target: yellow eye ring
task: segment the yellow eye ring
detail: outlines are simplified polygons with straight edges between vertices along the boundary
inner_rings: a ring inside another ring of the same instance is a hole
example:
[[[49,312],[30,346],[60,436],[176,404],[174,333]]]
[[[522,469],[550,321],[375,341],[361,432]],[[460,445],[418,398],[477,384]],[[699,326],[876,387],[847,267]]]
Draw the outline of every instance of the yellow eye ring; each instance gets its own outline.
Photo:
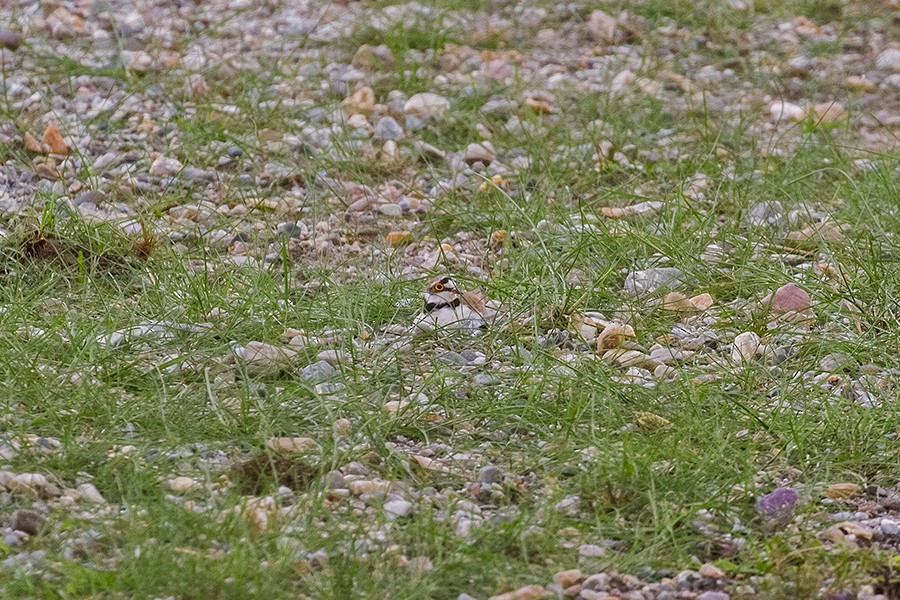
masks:
[[[443,291],[445,288],[444,284],[440,283],[436,283],[434,287],[435,290],[439,292]]]

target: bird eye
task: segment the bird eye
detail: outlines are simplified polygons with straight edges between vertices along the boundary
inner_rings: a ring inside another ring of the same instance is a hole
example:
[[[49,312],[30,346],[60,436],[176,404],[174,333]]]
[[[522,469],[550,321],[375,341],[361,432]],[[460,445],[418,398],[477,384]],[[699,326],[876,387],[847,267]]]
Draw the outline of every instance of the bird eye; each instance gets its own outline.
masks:
[[[439,292],[444,290],[445,288],[444,284],[440,283],[436,283],[434,286],[434,289]]]

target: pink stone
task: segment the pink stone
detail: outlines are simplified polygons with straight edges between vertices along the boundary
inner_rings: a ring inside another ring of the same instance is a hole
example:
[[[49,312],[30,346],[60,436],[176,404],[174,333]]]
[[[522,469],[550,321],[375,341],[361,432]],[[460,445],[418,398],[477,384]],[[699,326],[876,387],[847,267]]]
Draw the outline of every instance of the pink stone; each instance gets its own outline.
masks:
[[[772,297],[770,305],[773,311],[780,312],[805,312],[809,310],[811,303],[809,294],[801,287],[793,283],[789,283],[777,289]]]
[[[588,19],[587,26],[588,31],[592,38],[602,43],[608,44],[613,42],[615,38],[617,23],[617,19],[600,10],[595,10],[590,15]]]
[[[485,76],[494,79],[502,80],[513,75],[514,69],[508,62],[502,59],[497,59],[484,62],[480,67],[480,72]]]

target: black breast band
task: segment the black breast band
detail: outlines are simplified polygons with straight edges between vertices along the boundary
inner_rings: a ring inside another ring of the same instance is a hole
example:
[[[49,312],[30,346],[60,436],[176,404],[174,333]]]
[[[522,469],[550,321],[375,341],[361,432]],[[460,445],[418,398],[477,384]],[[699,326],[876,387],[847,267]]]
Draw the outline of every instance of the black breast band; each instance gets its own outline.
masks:
[[[460,304],[460,298],[453,298],[451,301],[447,302],[436,303],[432,302],[426,302],[425,307],[425,312],[432,312],[436,310],[448,307],[457,308]]]

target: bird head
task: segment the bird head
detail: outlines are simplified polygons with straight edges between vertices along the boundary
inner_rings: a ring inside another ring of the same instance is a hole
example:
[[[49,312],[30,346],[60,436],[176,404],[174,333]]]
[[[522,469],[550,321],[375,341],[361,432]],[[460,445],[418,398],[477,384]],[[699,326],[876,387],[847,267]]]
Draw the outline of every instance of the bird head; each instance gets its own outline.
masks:
[[[458,300],[459,292],[456,287],[454,282],[449,276],[443,275],[432,280],[426,289],[425,295],[425,300],[426,306],[430,304],[435,305],[448,304]]]

